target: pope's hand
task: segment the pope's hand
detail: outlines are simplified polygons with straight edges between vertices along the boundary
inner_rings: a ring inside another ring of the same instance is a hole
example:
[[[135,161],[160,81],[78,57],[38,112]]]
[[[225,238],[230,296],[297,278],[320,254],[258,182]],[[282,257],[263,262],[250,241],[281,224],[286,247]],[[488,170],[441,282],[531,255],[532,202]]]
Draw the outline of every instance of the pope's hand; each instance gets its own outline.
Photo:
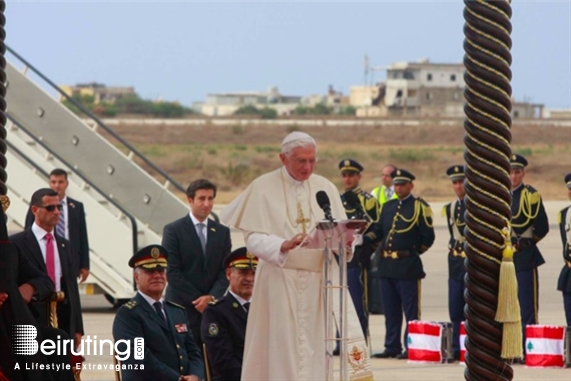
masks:
[[[292,238],[292,239],[284,241],[281,246],[280,250],[283,254],[295,248],[301,244],[305,242],[304,241],[308,235],[304,233],[300,233],[296,235]]]

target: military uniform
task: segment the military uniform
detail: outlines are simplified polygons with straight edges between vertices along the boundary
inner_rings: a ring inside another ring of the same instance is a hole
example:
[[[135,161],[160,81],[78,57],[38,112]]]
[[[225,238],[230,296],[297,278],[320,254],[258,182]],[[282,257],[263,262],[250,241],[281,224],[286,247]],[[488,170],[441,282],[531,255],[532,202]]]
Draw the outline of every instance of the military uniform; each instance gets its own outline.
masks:
[[[446,219],[447,224],[450,235],[448,247],[449,251],[448,256],[448,268],[449,272],[448,283],[448,306],[450,319],[453,324],[453,336],[452,347],[455,358],[459,359],[460,349],[459,336],[461,323],[465,320],[464,313],[464,308],[465,304],[464,297],[465,286],[464,281],[465,271],[464,264],[466,256],[464,249],[465,236],[464,235],[465,222],[464,215],[466,209],[464,199],[457,199],[457,200],[444,206],[442,210],[442,214]],[[457,165],[451,167],[446,171],[452,182],[453,181],[465,180],[464,170],[462,166]]]
[[[420,281],[425,275],[420,255],[430,248],[435,239],[431,209],[425,201],[411,194],[403,199],[387,201],[382,207],[379,221],[382,240],[377,250],[379,254],[379,274],[381,278],[381,290],[385,311],[386,336],[385,341],[385,352],[375,355],[376,358],[395,357],[401,353],[402,348],[400,335],[401,331],[403,310],[407,321],[420,319]],[[401,169],[396,169],[391,175],[395,184],[406,182],[412,182],[415,178],[411,173]],[[405,329],[405,349],[408,329]],[[406,358],[406,352],[400,358]]]
[[[545,262],[536,244],[549,232],[548,219],[539,193],[532,186],[521,183],[517,188],[512,190],[512,202],[511,206],[512,220],[512,244],[514,248],[514,262],[518,284],[518,297],[520,305],[522,325],[525,333],[525,326],[529,324],[538,324],[538,295],[539,289],[537,268]],[[527,160],[520,155],[512,155],[510,162],[513,169],[519,168],[523,169],[527,164]]]
[[[363,244],[357,247],[355,251],[352,259],[348,264],[347,277],[350,295],[354,304],[365,337],[367,337],[368,329],[367,282],[366,272],[370,267],[370,259],[373,252],[373,246],[379,241],[379,231],[377,223],[379,218],[380,206],[377,200],[370,194],[358,187],[351,190],[347,190],[341,197],[348,219],[359,218],[367,218],[361,214],[366,213],[370,222],[372,223],[363,235]],[[364,169],[357,161],[350,159],[344,159],[339,164],[339,168],[342,173],[347,172],[352,172],[359,173]],[[346,192],[353,192],[357,197],[362,209],[360,210],[347,201]]]
[[[218,300],[212,301],[204,311],[201,324],[201,334],[202,340],[206,347],[210,367],[214,375],[214,380],[240,380],[241,376],[247,319],[250,302],[237,295],[236,282],[240,283],[240,278],[235,278],[230,283],[230,289],[228,293]],[[232,268],[240,270],[256,270],[258,263],[258,258],[248,252],[245,246],[235,250],[224,259],[224,268],[228,269]]]
[[[571,206],[568,206],[560,211],[558,217],[558,223],[562,241],[564,265],[561,271],[558,281],[558,287],[557,289],[563,293],[564,307],[566,319],[566,325],[571,327]],[[564,178],[568,189],[571,189],[571,172]]]
[[[187,314],[184,307],[168,301],[162,302],[162,315],[138,292],[136,296],[117,310],[113,325],[113,331],[114,341],[127,340],[130,344],[130,356],[120,363],[126,367],[132,366],[132,369],[122,370],[122,377],[123,381],[165,380],[178,381],[181,375],[195,375],[201,379],[204,378],[204,365],[200,351],[196,345],[189,327]],[[131,267],[142,267],[148,269],[159,267],[166,269],[166,250],[158,245],[152,245],[142,249],[132,257],[129,263]],[[144,351],[142,359],[135,359],[137,338],[144,338]],[[127,344],[122,343],[118,344],[118,353],[125,350]],[[153,256],[146,255],[152,251]]]
[[[229,293],[216,301],[211,302],[204,312],[201,325],[201,333],[202,339],[207,349],[209,364],[213,372],[214,376],[221,380],[240,380],[241,375],[247,320],[247,311],[231,293]]]

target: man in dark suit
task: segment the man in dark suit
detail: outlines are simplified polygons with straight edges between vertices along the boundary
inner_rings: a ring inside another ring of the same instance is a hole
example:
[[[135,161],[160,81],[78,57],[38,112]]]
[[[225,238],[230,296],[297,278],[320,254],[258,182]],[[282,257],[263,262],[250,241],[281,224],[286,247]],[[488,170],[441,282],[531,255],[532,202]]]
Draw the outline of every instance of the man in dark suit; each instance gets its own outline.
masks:
[[[216,185],[205,179],[200,179],[191,183],[187,190],[187,198],[190,205],[190,213],[184,217],[169,224],[164,227],[162,244],[167,250],[169,259],[168,263],[166,299],[182,305],[186,308],[191,328],[195,341],[201,350],[202,344],[200,332],[202,314],[208,303],[223,295],[228,286],[228,281],[225,274],[224,259],[231,251],[230,229],[208,218],[213,206],[216,193]]]
[[[55,231],[59,219],[61,207],[57,192],[48,188],[43,188],[33,193],[31,201],[31,209],[35,218],[34,222],[29,229],[11,236],[10,240],[14,243],[19,253],[50,277],[55,286],[55,291],[62,291],[66,294],[64,300],[57,305],[58,326],[70,335],[77,347],[83,335],[83,325],[78,287],[72,261],[72,249],[69,241],[59,236]],[[35,309],[35,314],[39,315],[39,321],[45,324],[47,311],[45,307],[41,306]]]
[[[201,381],[204,377],[204,365],[201,355],[188,328],[188,320],[184,307],[168,301],[163,301],[162,296],[166,283],[167,254],[166,249],[159,245],[151,245],[140,250],[129,260],[129,266],[135,269],[134,275],[138,290],[137,295],[118,310],[113,323],[113,336],[116,341],[123,340],[118,346],[118,356],[129,348],[129,356],[124,359],[119,359],[126,367],[122,371],[123,381],[156,381]],[[137,353],[136,348],[140,338],[144,340],[143,358],[136,359]]]
[[[203,314],[201,330],[202,339],[205,345],[210,365],[217,380],[240,380],[241,376],[247,318],[254,283],[255,271],[259,260],[252,254],[248,253],[245,246],[232,252],[225,260],[226,276],[230,285],[229,292],[220,299],[209,303]]]
[[[60,219],[56,228],[56,233],[61,237],[70,241],[73,249],[73,267],[75,276],[80,278],[80,282],[85,281],[89,274],[90,263],[89,260],[89,249],[84,208],[82,203],[65,195],[69,184],[66,171],[62,169],[57,168],[51,171],[49,178],[49,187],[53,190],[57,192],[62,208],[60,212]],[[26,219],[26,229],[30,228],[35,219],[30,206]]]

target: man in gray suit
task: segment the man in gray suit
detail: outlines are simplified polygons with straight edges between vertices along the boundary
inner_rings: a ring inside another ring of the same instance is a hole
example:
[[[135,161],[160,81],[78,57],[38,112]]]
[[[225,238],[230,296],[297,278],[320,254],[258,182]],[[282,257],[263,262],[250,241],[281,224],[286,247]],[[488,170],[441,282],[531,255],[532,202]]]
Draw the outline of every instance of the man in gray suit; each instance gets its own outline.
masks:
[[[166,299],[184,306],[187,312],[191,330],[198,347],[202,350],[202,344],[200,331],[202,314],[208,303],[223,295],[228,286],[228,281],[225,274],[224,259],[231,251],[230,229],[208,218],[213,208],[217,187],[207,179],[199,179],[190,184],[186,193],[190,208],[190,213],[180,219],[164,226],[162,245],[168,252],[168,262]]]

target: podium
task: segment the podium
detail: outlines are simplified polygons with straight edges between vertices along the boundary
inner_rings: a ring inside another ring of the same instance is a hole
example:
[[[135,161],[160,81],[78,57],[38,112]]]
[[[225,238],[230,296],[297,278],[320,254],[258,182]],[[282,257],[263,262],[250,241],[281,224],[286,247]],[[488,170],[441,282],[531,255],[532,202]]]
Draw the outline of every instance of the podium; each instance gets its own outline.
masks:
[[[324,260],[324,295],[326,355],[326,380],[334,380],[334,361],[333,350],[338,340],[340,344],[339,369],[339,380],[373,380],[373,375],[370,365],[369,350],[366,343],[351,299],[348,291],[347,272],[347,265],[352,257],[352,244],[356,235],[365,230],[368,225],[366,220],[348,220],[336,221],[322,220],[315,225],[302,245],[306,248],[323,248]],[[349,314],[350,313],[356,318],[349,320]]]

